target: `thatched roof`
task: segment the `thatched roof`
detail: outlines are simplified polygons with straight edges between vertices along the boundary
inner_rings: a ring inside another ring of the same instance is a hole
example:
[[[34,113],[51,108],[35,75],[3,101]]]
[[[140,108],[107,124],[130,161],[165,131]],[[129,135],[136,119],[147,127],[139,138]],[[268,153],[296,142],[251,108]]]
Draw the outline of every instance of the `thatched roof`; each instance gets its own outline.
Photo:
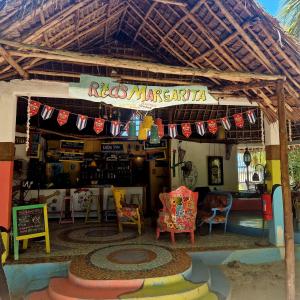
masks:
[[[4,45],[0,49],[0,79],[7,80],[23,77],[50,80],[78,81],[78,74],[85,73],[103,76],[111,76],[112,67],[107,67],[103,62],[95,63],[79,61],[71,53],[53,52],[58,49],[89,54],[106,55],[115,58],[135,59],[149,63],[161,63],[174,66],[182,66],[204,71],[202,75],[160,74],[134,68],[119,66],[113,68],[122,81],[147,82],[165,84],[176,83],[180,81],[206,84],[212,92],[219,92],[221,97],[245,95],[251,101],[257,101],[271,121],[275,119],[277,108],[276,88],[274,82],[270,81],[255,80],[255,76],[246,80],[235,79],[205,76],[206,69],[212,69],[222,71],[256,73],[268,75],[283,75],[286,79],[285,89],[286,93],[288,119],[300,120],[299,100],[300,82],[300,63],[299,44],[284,32],[276,20],[267,14],[252,0],[117,0],[30,0],[26,1],[12,0],[0,0],[0,44]],[[23,44],[11,43],[7,41],[19,42]],[[28,46],[28,44],[40,47],[36,48]]]

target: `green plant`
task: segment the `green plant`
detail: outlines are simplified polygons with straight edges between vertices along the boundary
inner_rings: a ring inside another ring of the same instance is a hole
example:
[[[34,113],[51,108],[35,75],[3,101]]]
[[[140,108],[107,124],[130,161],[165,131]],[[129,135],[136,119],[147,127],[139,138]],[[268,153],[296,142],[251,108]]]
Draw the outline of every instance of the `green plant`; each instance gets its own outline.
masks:
[[[285,27],[286,25],[286,30],[291,34],[298,38],[300,37],[300,0],[283,0],[282,3],[279,15],[279,18]]]
[[[300,184],[300,148],[296,149],[294,149],[290,151],[288,155],[289,161],[289,168],[290,180],[290,184],[296,186]]]

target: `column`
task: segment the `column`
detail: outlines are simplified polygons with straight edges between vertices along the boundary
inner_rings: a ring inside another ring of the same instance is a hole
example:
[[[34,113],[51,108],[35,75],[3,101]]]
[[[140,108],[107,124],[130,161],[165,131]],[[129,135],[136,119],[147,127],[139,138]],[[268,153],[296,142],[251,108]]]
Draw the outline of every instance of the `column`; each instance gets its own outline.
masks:
[[[0,131],[0,208],[0,226],[9,229],[11,225],[12,192],[13,174],[13,166],[15,149],[14,145],[15,137],[16,117],[17,99],[13,94],[1,87],[0,90],[0,118],[1,122]]]
[[[275,184],[281,184],[280,160],[280,154],[279,131],[278,120],[274,123],[269,124],[267,119],[264,120],[265,134],[266,166],[267,171],[271,176],[266,180],[268,192],[272,192],[272,186]]]

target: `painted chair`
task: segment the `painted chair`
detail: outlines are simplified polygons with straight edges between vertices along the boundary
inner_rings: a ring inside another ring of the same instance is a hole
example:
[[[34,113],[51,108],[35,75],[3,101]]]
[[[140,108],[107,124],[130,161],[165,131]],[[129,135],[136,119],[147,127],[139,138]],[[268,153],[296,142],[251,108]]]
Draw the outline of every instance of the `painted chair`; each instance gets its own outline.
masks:
[[[137,225],[139,235],[141,235],[142,222],[138,205],[127,205],[125,199],[126,190],[119,188],[112,188],[113,195],[116,209],[119,232],[123,232],[123,224],[132,224]]]
[[[232,206],[232,197],[231,193],[225,192],[220,191],[220,192],[215,191],[208,194],[204,200],[203,207],[198,210],[198,219],[201,227],[205,223],[209,224],[209,233],[211,233],[213,224],[224,224],[224,232],[226,232],[227,226],[228,217],[230,210]]]
[[[169,193],[161,193],[159,196],[161,203],[162,201],[163,209],[159,211],[159,216],[157,221],[157,225],[156,236],[158,240],[160,236],[160,232],[170,232],[171,238],[172,243],[175,243],[175,233],[179,233],[186,232],[190,233],[191,244],[194,244],[194,235],[197,211],[198,193],[190,190],[186,186],[182,186],[177,189]]]

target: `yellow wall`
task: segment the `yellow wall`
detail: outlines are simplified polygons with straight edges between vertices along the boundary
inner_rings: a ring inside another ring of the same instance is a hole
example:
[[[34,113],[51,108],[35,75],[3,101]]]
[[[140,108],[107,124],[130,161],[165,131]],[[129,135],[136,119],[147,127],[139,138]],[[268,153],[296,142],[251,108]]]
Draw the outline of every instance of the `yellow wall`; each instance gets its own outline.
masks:
[[[272,186],[275,184],[281,184],[281,173],[280,160],[267,160],[266,164],[266,168],[267,170],[271,175],[269,180],[266,180],[267,186],[268,191],[271,192],[272,190]]]

